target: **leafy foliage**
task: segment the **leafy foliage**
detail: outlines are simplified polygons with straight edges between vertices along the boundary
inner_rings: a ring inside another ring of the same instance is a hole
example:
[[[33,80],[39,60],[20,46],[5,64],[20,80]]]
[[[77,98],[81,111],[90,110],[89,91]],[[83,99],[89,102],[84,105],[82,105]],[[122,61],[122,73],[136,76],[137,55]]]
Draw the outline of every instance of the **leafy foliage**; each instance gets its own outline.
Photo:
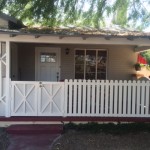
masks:
[[[106,17],[112,19],[113,23],[119,25],[123,27],[128,27],[128,26],[140,29],[140,30],[149,26],[150,18],[150,13],[149,9],[146,9],[146,5],[150,5],[150,1],[140,0],[43,0],[6,0],[0,0],[0,10],[6,12],[7,12],[11,15],[23,20],[25,22],[29,24],[37,24],[49,26],[64,25],[64,26],[69,25],[78,25],[89,26],[99,28],[106,25],[107,22]]]
[[[116,24],[122,25],[122,26],[127,24],[127,16],[129,4],[129,0],[123,0],[125,1],[119,0],[117,1],[116,1],[113,7],[114,12],[113,23]]]
[[[141,51],[141,55],[145,58],[146,58],[146,61],[147,59],[149,66],[150,64],[150,50],[142,52]]]

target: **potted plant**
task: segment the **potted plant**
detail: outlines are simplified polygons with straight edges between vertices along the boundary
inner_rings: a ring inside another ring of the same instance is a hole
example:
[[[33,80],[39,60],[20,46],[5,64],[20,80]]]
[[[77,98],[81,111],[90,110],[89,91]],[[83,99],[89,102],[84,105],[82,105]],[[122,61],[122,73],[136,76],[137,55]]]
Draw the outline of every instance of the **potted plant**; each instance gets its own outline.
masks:
[[[140,71],[141,70],[141,66],[140,63],[136,63],[134,66],[136,71]]]

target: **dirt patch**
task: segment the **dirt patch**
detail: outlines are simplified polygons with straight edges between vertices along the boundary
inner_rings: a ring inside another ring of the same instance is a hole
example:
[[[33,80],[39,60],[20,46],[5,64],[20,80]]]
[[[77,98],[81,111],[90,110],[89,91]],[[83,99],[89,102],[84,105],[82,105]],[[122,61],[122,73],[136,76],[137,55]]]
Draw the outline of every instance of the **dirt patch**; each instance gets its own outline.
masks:
[[[121,124],[100,124],[94,123],[82,124],[76,125],[71,123],[66,125],[65,126],[65,132],[60,139],[57,140],[53,145],[52,150],[102,150],[146,150],[150,149],[150,124],[148,123],[141,123]]]
[[[99,149],[106,150],[146,150],[150,149],[150,133],[146,132],[134,133],[130,133],[122,135],[117,135],[102,133],[97,133],[99,134],[93,133],[88,133],[79,131],[75,131],[71,130],[64,134],[61,138],[56,141],[52,148],[52,150],[101,150]]]

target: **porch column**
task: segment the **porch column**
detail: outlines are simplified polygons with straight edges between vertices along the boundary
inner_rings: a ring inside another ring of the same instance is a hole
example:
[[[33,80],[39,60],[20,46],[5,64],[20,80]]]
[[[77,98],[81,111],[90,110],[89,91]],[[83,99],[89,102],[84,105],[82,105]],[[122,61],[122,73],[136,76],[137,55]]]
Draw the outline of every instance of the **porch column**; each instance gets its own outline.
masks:
[[[6,110],[5,115],[6,117],[10,117],[10,112],[11,106],[10,108],[11,104],[10,101],[11,103],[10,89],[10,82],[11,84],[10,79],[10,41],[6,41]]]
[[[2,45],[0,41],[0,103],[1,103],[3,95],[2,91],[3,85],[2,71]]]

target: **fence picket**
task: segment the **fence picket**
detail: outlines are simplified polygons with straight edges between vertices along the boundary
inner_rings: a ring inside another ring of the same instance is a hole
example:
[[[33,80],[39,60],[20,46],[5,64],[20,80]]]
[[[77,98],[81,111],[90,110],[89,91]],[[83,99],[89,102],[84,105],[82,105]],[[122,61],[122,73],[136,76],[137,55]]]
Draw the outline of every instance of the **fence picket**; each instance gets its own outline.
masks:
[[[125,116],[127,112],[126,113],[127,103],[127,81],[125,80],[123,84],[123,116]]]
[[[109,91],[109,82],[110,81],[106,80],[105,85],[105,115],[108,115],[108,109],[109,109],[108,105]]]
[[[145,105],[146,112],[145,110],[145,115],[148,117],[150,109],[150,84],[147,80],[146,85],[146,96],[145,94],[146,100],[146,107]]]
[[[77,80],[74,80],[74,90],[72,91],[73,93],[73,97],[74,101],[73,102],[73,114],[76,115],[77,111]]]
[[[73,82],[71,78],[69,81],[69,114],[70,114],[74,113],[72,111],[72,92],[73,94],[72,90],[72,86]]]
[[[131,100],[131,95],[132,97],[131,90],[131,81],[128,81],[128,106],[127,104],[128,108],[127,106],[128,111],[127,109],[128,116],[132,115],[131,114],[131,103],[132,105]]]
[[[141,92],[141,114],[143,117],[144,113],[145,105],[144,106],[145,100],[145,81],[142,81],[142,84],[141,89],[142,87]]]
[[[136,115],[139,115],[140,113],[140,92],[141,82],[139,81],[137,81],[137,95],[136,93],[137,97],[136,99],[137,99],[136,111]]]
[[[100,112],[100,82],[101,81],[97,80],[96,89],[96,114],[97,116]]]
[[[82,93],[83,91],[82,96],[83,94],[82,99],[82,114],[85,115],[86,111],[86,80],[83,80],[83,88]]]
[[[135,98],[136,92],[136,83],[137,82],[133,81],[132,92],[132,115],[135,115],[135,100],[136,96]]]
[[[81,93],[82,95],[81,86],[82,86],[81,83],[82,85],[81,80],[78,80],[78,115],[81,115]]]
[[[92,87],[91,100],[91,113],[94,114],[95,114],[95,80],[92,80]]]
[[[64,87],[64,93],[65,91],[64,98],[64,116],[67,116],[68,112],[67,109],[68,111],[68,80],[65,80],[64,83],[65,84]]]
[[[91,81],[89,79],[87,82],[87,115],[90,115],[90,104],[91,106],[90,101],[90,97],[91,93],[90,95],[91,91]]]
[[[122,81],[120,79],[119,83],[118,88],[119,86],[118,90],[119,94],[118,103],[119,103],[118,106],[118,113],[120,117],[122,114],[122,93],[123,95],[122,90]]]
[[[110,103],[109,107],[110,105],[109,111],[110,109],[109,113],[112,117],[113,114],[113,102],[114,104],[113,99],[114,94],[113,91],[113,86],[114,88],[113,84],[114,86],[113,81],[112,79],[110,82],[110,96],[109,101],[110,99]]]
[[[104,80],[102,80],[101,83],[101,113],[99,114],[103,115],[104,113]]]
[[[118,81],[116,79],[115,81],[114,84],[115,82],[114,89],[114,115],[117,115],[118,111],[117,112],[118,106]]]

